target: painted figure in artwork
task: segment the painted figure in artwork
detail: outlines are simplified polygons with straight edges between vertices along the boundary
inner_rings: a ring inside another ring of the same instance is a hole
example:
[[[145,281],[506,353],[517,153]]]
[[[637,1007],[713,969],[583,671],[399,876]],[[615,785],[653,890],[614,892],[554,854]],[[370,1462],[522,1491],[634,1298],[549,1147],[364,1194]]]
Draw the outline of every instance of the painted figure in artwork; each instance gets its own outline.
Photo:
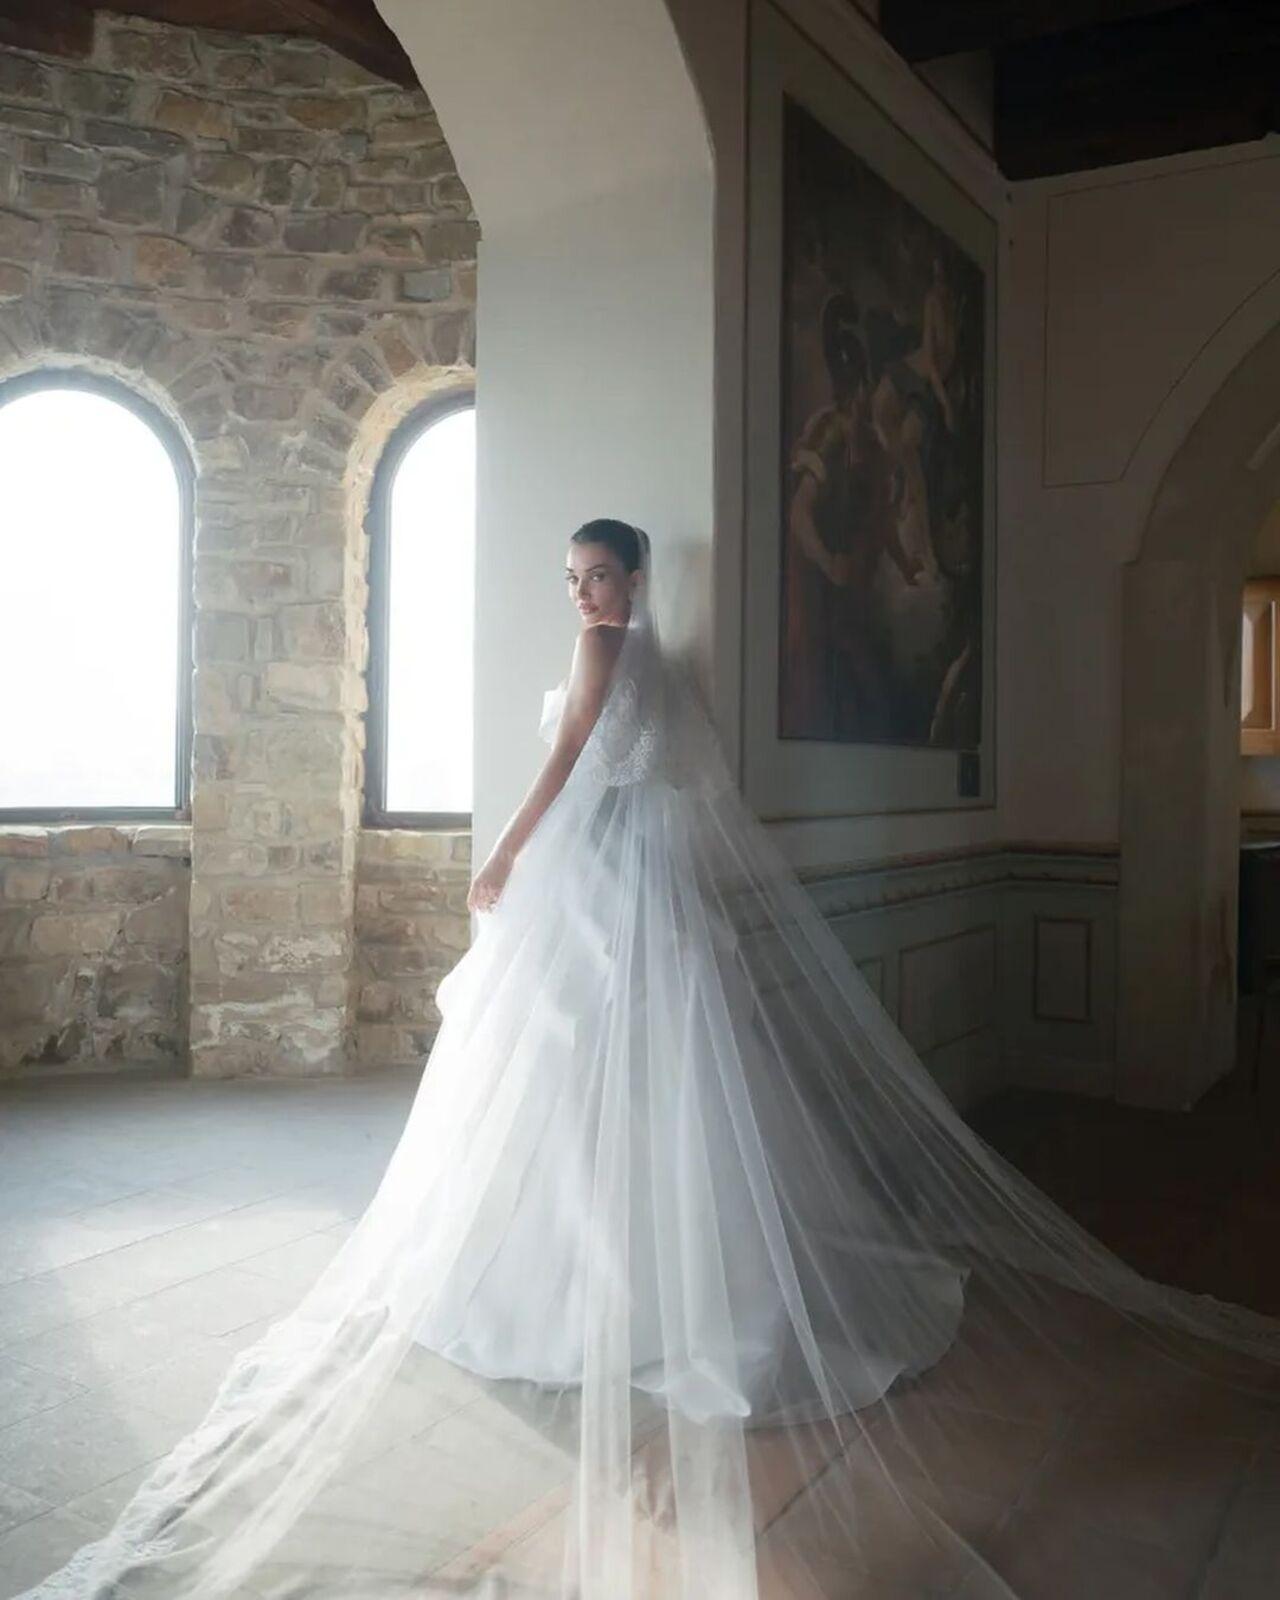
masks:
[[[806,112],[788,107],[784,172],[783,454],[778,733],[783,738],[974,748],[981,740],[982,682],[985,295],[982,272],[941,230]]]

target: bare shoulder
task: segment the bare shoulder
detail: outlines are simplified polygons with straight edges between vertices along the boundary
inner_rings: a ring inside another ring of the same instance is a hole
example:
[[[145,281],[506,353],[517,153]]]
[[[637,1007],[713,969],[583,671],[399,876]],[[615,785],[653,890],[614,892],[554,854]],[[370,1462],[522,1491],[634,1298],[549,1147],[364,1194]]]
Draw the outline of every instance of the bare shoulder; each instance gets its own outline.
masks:
[[[574,647],[573,664],[575,668],[591,671],[610,668],[620,652],[627,631],[625,627],[613,624],[602,623],[582,630],[577,636]]]
[[[570,689],[586,696],[588,701],[598,701],[603,695],[611,678],[627,629],[622,626],[602,623],[580,631],[575,642],[570,675]]]

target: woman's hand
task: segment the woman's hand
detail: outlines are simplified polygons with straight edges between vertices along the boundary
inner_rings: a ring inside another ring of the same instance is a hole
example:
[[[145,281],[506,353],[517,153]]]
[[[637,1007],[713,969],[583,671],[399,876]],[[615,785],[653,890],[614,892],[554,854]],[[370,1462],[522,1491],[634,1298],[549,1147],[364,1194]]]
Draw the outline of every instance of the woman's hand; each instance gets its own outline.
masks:
[[[844,587],[850,583],[852,575],[852,559],[847,553],[839,552],[835,553],[824,552],[824,572],[829,581],[835,586]]]
[[[467,902],[468,909],[477,912],[491,911],[496,904],[506,883],[512,864],[512,858],[504,851],[495,850],[476,874],[471,885]]]

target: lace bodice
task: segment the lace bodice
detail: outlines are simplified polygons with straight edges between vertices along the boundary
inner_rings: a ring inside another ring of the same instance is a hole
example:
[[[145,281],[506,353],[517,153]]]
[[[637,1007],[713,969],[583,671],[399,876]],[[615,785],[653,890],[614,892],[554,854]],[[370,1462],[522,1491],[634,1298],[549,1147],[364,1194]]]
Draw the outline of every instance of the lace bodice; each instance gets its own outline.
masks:
[[[607,785],[618,785],[641,782],[657,772],[660,741],[658,729],[654,721],[641,715],[636,685],[631,677],[623,677],[614,684],[574,767],[593,781]],[[539,734],[548,744],[554,741],[565,702],[567,682],[563,681],[544,694]]]

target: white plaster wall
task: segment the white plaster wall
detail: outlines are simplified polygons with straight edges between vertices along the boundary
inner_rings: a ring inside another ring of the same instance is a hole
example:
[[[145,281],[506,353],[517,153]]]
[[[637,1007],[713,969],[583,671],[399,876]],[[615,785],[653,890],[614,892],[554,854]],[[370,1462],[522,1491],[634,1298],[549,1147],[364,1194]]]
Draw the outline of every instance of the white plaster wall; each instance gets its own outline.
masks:
[[[546,754],[535,735],[542,694],[566,673],[577,623],[561,577],[567,535],[590,516],[614,515],[644,525],[653,539],[657,603],[665,637],[709,678],[713,636],[710,569],[713,521],[713,177],[708,131],[674,31],[662,0],[378,0],[405,46],[438,113],[481,224],[477,296],[479,466],[477,603],[475,850],[481,861]]]
[[[1003,306],[1001,706],[1002,782],[1007,836],[1057,842],[1114,842],[1120,833],[1121,569],[1137,556],[1154,497],[1171,458],[1221,384],[1274,322],[1274,296],[1280,272],[1280,155],[1268,142],[1018,187],[1014,189]],[[1258,395],[1258,439],[1280,417],[1280,395]]]

